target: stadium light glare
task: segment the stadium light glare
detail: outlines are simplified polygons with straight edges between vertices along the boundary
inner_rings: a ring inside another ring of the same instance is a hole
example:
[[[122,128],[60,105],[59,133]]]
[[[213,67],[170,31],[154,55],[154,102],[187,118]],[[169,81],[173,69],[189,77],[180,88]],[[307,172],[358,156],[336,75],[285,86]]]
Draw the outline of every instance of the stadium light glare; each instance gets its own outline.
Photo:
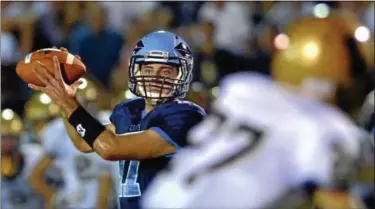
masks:
[[[359,26],[355,31],[354,35],[357,41],[361,42],[365,42],[369,40],[370,36],[370,31],[367,27],[363,26]]]
[[[51,98],[47,95],[48,94],[42,93],[39,98],[40,102],[44,104],[50,104],[52,102]]]
[[[328,17],[328,16],[330,13],[330,9],[328,5],[324,3],[320,3],[316,5],[315,6],[313,10],[313,13],[315,17],[320,18],[324,18]]]
[[[280,50],[284,50],[288,47],[290,43],[289,38],[286,34],[280,33],[282,34],[278,34],[274,39],[274,45],[276,49]]]
[[[4,111],[3,109],[2,116],[5,120],[12,120],[14,116],[14,112],[10,109],[5,109]]]

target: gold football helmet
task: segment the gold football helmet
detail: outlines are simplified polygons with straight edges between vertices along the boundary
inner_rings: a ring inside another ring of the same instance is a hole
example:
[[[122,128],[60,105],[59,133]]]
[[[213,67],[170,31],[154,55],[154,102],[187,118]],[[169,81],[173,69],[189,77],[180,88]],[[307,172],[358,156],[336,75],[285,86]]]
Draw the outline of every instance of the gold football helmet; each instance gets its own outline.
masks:
[[[87,78],[81,78],[82,84],[78,87],[77,94],[78,92],[78,97],[82,99],[84,101],[80,101],[87,104],[93,104],[98,107],[96,108],[103,109],[108,109],[110,105],[110,100],[109,95],[105,89],[105,87],[101,86],[99,83],[92,79],[85,77]]]
[[[361,26],[360,21],[350,14],[335,13],[325,18],[304,17],[290,24],[285,34],[276,35],[274,45],[278,49],[275,53],[272,62],[271,73],[274,79],[291,87],[296,87],[305,94],[312,94],[320,98],[325,101],[335,104],[345,111],[351,114],[355,113],[361,105],[366,95],[369,91],[372,82],[369,79],[369,71],[374,65],[373,51],[374,43],[368,28]]]
[[[34,121],[43,120],[55,117],[59,114],[60,109],[57,105],[53,103],[51,99],[47,94],[38,92],[33,94],[29,101],[26,103],[25,108],[25,115],[26,119],[30,121]]]
[[[39,92],[35,92],[28,101],[25,106],[25,117],[27,124],[29,124],[30,131],[34,132],[37,137],[40,133],[47,123],[52,119],[58,116],[60,112],[60,108],[55,104],[53,103],[51,99],[47,94]],[[39,140],[38,136],[36,139]]]
[[[82,84],[78,86],[78,90],[77,90],[79,94],[80,95],[87,101],[92,102],[90,101],[95,101],[99,96],[99,91],[97,86],[92,80],[85,78],[81,78]]]
[[[18,136],[22,133],[24,126],[23,128],[23,124],[18,114],[12,110],[10,109],[5,109],[1,111],[1,135],[7,135]]]

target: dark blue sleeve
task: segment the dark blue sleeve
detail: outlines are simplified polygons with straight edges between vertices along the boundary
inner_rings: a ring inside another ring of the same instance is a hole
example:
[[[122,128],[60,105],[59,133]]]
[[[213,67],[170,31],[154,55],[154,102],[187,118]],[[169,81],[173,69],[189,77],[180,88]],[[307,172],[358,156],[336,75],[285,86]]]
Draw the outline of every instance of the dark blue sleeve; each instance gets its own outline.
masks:
[[[137,99],[139,98],[136,99],[128,100],[121,103],[116,106],[111,115],[110,118],[111,123],[115,126],[116,134],[123,134],[128,132],[131,125],[137,123],[140,119],[142,110],[143,110],[145,104],[143,99]]]
[[[174,146],[178,150],[187,145],[188,144],[187,139],[187,134],[191,128],[199,123],[205,117],[206,113],[200,108],[181,105],[176,108],[169,108],[161,113],[157,117],[153,118],[149,124],[149,129],[153,130],[157,133],[164,139]]]

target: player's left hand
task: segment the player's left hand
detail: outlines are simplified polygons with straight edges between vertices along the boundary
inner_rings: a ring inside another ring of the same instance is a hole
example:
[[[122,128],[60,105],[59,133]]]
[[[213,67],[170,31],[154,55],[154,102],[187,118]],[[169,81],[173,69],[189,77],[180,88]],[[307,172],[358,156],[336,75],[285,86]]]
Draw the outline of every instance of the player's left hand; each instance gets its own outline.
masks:
[[[61,108],[66,116],[69,117],[73,112],[79,105],[79,104],[75,97],[76,92],[78,87],[81,83],[80,79],[71,85],[66,84],[63,79],[61,72],[60,65],[57,57],[54,55],[53,60],[54,65],[53,69],[48,69],[48,67],[44,65],[40,62],[37,63],[33,71],[41,82],[45,85],[43,86],[38,86],[31,84],[27,85],[32,89],[38,91],[44,92],[51,98],[53,102]],[[50,72],[54,72],[53,74]]]

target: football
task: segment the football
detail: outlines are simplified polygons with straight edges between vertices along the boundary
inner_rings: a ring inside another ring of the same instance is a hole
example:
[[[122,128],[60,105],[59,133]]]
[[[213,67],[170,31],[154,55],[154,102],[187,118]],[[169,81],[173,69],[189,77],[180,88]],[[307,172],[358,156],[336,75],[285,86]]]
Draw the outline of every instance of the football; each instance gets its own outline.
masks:
[[[55,55],[58,58],[63,79],[67,84],[71,84],[86,74],[86,66],[82,62],[82,61],[70,53],[53,48],[46,48],[44,49],[38,50],[29,54],[17,64],[16,72],[26,83],[33,84],[39,86],[44,86],[32,70],[39,60],[43,64],[49,69],[52,74],[54,74],[53,69],[54,69],[53,58]]]

